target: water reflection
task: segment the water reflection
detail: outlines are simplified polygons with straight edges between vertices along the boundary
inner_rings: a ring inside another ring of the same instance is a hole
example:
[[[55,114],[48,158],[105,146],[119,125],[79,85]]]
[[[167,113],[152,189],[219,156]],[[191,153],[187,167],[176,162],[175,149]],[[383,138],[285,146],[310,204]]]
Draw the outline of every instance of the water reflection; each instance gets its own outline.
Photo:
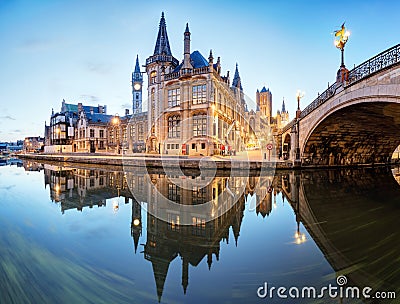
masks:
[[[62,214],[73,209],[80,211],[84,208],[103,207],[112,199],[116,213],[120,204],[131,204],[132,209],[130,231],[133,241],[133,253],[142,254],[152,267],[158,300],[161,301],[171,263],[179,257],[181,261],[181,283],[183,295],[190,287],[190,267],[196,267],[205,259],[209,269],[220,259],[221,244],[229,241],[230,229],[237,245],[246,208],[255,211],[259,217],[268,218],[275,206],[279,193],[291,207],[295,216],[293,242],[299,246],[309,241],[315,242],[337,275],[344,274],[348,277],[349,283],[358,286],[370,286],[376,290],[394,290],[399,292],[400,280],[400,254],[398,220],[400,213],[400,188],[397,181],[400,174],[398,169],[391,171],[385,168],[352,170],[306,171],[277,172],[273,177],[266,176],[234,177],[222,172],[208,183],[203,183],[196,171],[184,176],[167,175],[156,171],[148,174],[139,170],[124,172],[103,167],[96,170],[84,167],[64,167],[52,164],[37,165],[38,170],[44,169],[44,182],[50,189],[50,199],[60,205]],[[205,221],[204,215],[168,210],[165,205],[157,203],[160,194],[178,203],[195,205],[211,201],[215,203],[209,212],[216,212],[220,215],[211,221]],[[183,217],[191,221],[191,225],[181,225]],[[163,214],[167,221],[160,220],[156,214]],[[24,164],[26,170],[33,165]]]

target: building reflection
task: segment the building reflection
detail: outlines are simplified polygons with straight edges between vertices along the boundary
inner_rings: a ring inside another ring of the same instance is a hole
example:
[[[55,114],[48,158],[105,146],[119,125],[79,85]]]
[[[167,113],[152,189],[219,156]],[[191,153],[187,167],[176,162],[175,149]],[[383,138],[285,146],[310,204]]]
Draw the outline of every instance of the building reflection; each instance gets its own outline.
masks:
[[[72,209],[81,210],[86,207],[105,207],[108,199],[119,198],[126,203],[131,203],[132,215],[130,226],[134,253],[141,252],[152,265],[157,295],[160,302],[171,262],[179,257],[181,261],[181,283],[184,294],[190,286],[189,272],[191,267],[198,267],[203,260],[212,270],[212,264],[219,260],[221,242],[229,243],[230,230],[237,246],[245,209],[253,207],[259,217],[268,217],[276,206],[277,196],[281,195],[283,202],[290,205],[294,214],[293,243],[301,246],[309,236],[318,246],[334,270],[339,274],[345,273],[350,281],[357,286],[370,286],[378,290],[395,290],[400,284],[400,277],[396,271],[400,266],[398,259],[400,248],[397,241],[400,237],[400,230],[390,230],[398,223],[400,190],[399,183],[400,170],[377,169],[313,171],[281,171],[272,176],[229,177],[222,174],[207,181],[197,173],[182,175],[171,173],[140,171],[119,171],[103,168],[96,170],[74,167],[62,167],[44,164],[45,185],[49,186],[51,200],[60,204],[62,213]],[[210,201],[209,215],[214,214],[211,221],[201,214],[182,212],[172,209],[160,199],[160,195],[182,205],[200,205]],[[144,243],[144,247],[138,250],[139,243]],[[381,202],[383,192],[386,202]]]
[[[191,175],[182,176],[157,172],[149,173],[141,170],[129,171],[115,171],[105,168],[101,170],[73,167],[63,167],[45,163],[44,168],[45,187],[49,186],[51,200],[61,205],[61,213],[74,209],[81,211],[86,207],[91,208],[95,206],[102,207],[106,206],[108,200],[121,197],[127,203],[132,203],[131,235],[133,240],[133,249],[136,254],[142,237],[143,239],[143,216],[146,216],[146,239],[143,250],[144,258],[152,264],[158,299],[161,300],[162,294],[170,263],[179,256],[182,261],[182,289],[185,294],[189,284],[189,273],[190,267],[197,267],[204,259],[211,270],[212,263],[220,259],[220,242],[229,243],[229,234],[231,229],[237,247],[247,196],[254,195],[257,205],[257,211],[264,216],[270,212],[272,204],[272,177],[266,178],[264,182],[258,184],[260,177],[233,177],[225,176],[217,177],[207,180],[196,172]],[[200,205],[211,201],[209,210],[212,220],[208,221],[205,215],[172,210],[158,200],[160,195],[182,205]],[[147,206],[147,212],[142,215],[143,205]],[[190,225],[182,225],[183,220],[190,223]]]

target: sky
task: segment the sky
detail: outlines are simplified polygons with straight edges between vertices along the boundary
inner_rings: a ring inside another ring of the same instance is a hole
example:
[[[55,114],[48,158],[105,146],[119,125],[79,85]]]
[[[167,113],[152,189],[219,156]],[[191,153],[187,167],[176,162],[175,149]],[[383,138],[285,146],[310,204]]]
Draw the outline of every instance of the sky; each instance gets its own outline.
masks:
[[[130,81],[137,53],[142,66],[146,58],[153,54],[161,12],[165,13],[169,40],[173,56],[181,61],[183,57],[183,32],[188,21],[191,33],[191,51],[199,50],[207,59],[211,48],[215,59],[221,57],[222,73],[229,71],[232,79],[236,63],[238,63],[243,89],[248,98],[255,100],[255,92],[264,86],[272,91],[273,99],[273,114],[281,108],[283,97],[292,119],[297,108],[296,91],[300,89],[305,95],[301,102],[302,109],[334,82],[340,62],[340,51],[333,46],[334,33],[344,21],[351,34],[345,49],[345,64],[350,69],[379,53],[399,43],[400,26],[398,22],[399,1],[280,1],[121,1],[71,1],[26,1],[0,0],[0,141],[15,141],[26,136],[43,136],[45,121],[49,122],[51,110],[60,111],[62,99],[75,104],[81,102],[87,105],[107,105],[107,113],[123,115],[125,107],[131,109],[132,101]],[[146,85],[143,96],[147,96]]]

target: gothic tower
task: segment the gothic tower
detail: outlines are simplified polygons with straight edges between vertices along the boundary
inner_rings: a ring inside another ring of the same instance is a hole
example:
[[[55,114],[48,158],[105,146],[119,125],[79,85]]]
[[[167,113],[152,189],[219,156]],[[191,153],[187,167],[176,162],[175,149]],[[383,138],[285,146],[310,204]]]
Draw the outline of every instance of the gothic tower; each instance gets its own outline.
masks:
[[[134,71],[132,74],[132,84],[133,104],[133,114],[141,113],[142,111],[142,95],[143,77],[140,71],[139,60],[137,55],[136,62],[136,63]]]
[[[156,43],[153,55],[146,59],[146,72],[148,76],[148,128],[149,132],[148,137],[146,140],[146,152],[160,153],[161,139],[157,137],[162,127],[163,121],[158,118],[163,111],[164,107],[163,101],[164,99],[163,93],[164,75],[170,73],[178,66],[179,62],[176,58],[172,56],[168,38],[164,14],[162,11]]]
[[[271,123],[272,111],[272,94],[269,89],[266,89],[264,85],[261,91],[257,94],[258,98],[257,103],[259,106],[261,114],[261,117],[267,120],[269,124]]]

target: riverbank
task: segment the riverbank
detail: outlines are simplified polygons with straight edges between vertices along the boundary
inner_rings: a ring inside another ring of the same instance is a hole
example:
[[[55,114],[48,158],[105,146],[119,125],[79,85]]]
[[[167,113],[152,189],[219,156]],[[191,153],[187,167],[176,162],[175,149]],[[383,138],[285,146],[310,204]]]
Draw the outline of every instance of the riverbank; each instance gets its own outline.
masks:
[[[80,163],[101,165],[144,167],[163,168],[169,167],[174,168],[178,167],[188,169],[208,168],[213,169],[236,169],[240,170],[247,169],[253,170],[268,169],[292,169],[292,163],[288,161],[278,160],[263,160],[261,157],[248,159],[244,155],[232,156],[213,156],[209,157],[193,156],[172,156],[152,154],[123,155],[103,154],[70,153],[65,153],[61,154],[21,154],[17,156],[21,159],[40,161],[65,162],[74,163]]]

